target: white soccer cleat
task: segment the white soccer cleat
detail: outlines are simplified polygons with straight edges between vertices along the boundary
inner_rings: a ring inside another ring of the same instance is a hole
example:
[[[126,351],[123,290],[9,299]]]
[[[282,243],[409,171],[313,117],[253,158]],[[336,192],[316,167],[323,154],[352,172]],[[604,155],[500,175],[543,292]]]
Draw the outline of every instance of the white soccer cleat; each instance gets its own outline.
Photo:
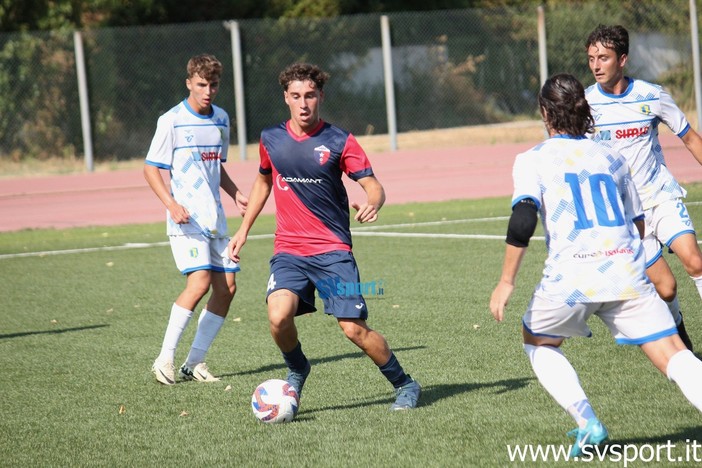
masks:
[[[206,363],[203,362],[198,364],[191,369],[185,364],[182,365],[179,371],[179,376],[184,380],[195,380],[201,382],[216,382],[220,381],[220,379],[211,374],[208,367]]]
[[[160,361],[157,359],[154,363],[151,370],[155,377],[158,382],[165,385],[175,385],[175,369],[173,361]]]

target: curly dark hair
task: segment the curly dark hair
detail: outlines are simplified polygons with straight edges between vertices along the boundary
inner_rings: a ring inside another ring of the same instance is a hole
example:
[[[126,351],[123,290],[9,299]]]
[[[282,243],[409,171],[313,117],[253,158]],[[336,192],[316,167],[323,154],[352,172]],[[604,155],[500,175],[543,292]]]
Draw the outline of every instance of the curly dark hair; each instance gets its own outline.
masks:
[[[538,103],[547,126],[554,131],[574,136],[583,136],[587,133],[592,133],[594,129],[594,122],[589,104],[585,97],[583,85],[572,75],[563,73],[554,75],[545,82],[538,96]]]
[[[188,62],[187,67],[187,76],[190,80],[195,74],[208,81],[218,81],[222,73],[222,64],[215,56],[208,54],[203,54],[192,57]]]
[[[305,81],[309,80],[313,82],[318,90],[322,90],[330,75],[316,65],[307,63],[293,63],[285,68],[280,74],[278,79],[280,84],[286,92],[290,83],[294,81]]]
[[[600,24],[588,37],[585,47],[586,50],[598,42],[607,48],[614,50],[618,58],[629,53],[629,36],[628,32],[623,26],[619,25],[609,26]]]

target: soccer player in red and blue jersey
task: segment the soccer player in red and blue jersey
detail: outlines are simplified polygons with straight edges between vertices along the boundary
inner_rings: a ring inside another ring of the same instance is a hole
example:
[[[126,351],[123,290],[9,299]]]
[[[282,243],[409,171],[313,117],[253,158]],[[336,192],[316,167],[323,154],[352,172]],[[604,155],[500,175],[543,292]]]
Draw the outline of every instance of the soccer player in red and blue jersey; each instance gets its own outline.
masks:
[[[291,119],[262,131],[259,148],[260,158],[259,173],[251,191],[246,214],[239,229],[229,241],[229,257],[238,264],[240,251],[246,241],[250,229],[273,190],[276,206],[276,232],[267,290],[268,317],[272,337],[282,353],[288,368],[287,380],[301,393],[311,366],[301,347],[295,322],[295,316],[315,311],[315,288],[323,300],[325,312],[335,317],[346,336],[370,357],[395,389],[397,398],[390,410],[402,410],[416,407],[421,389],[419,383],[406,374],[382,335],[367,326],[368,313],[366,303],[362,295],[333,288],[337,284],[359,284],[360,275],[352,252],[349,201],[342,179],[343,173],[360,184],[367,196],[365,203],[351,203],[356,212],[354,220],[361,223],[375,222],[385,199],[384,189],[375,176],[366,154],[352,134],[321,119],[320,110],[324,97],[323,87],[330,76],[316,65],[295,62],[280,73],[279,79]]]

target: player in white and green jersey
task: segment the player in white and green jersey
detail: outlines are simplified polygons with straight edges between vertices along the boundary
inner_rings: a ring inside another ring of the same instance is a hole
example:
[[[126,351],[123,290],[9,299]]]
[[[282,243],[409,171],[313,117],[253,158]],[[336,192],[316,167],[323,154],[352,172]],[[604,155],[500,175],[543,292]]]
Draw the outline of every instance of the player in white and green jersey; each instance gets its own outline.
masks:
[[[677,298],[677,284],[669,266],[662,255],[662,244],[671,249],[678,257],[702,296],[702,253],[698,245],[694,227],[683,201],[686,191],[677,182],[666,166],[659,138],[658,126],[662,123],[668,126],[683,142],[695,158],[702,164],[702,138],[691,128],[684,115],[667,92],[660,86],[625,76],[624,69],[628,59],[629,39],[627,30],[621,26],[600,26],[592,32],[586,42],[589,65],[597,82],[586,90],[586,97],[591,106],[596,128],[592,137],[595,141],[619,151],[627,160],[646,214],[646,233],[643,241],[646,254],[647,273],[660,295],[668,304],[682,339],[692,351],[692,343],[686,332]]]
[[[226,112],[212,103],[218,91],[222,65],[213,55],[202,54],[191,58],[188,63],[186,85],[189,91],[189,96],[158,119],[157,128],[145,161],[144,175],[151,188],[167,209],[167,232],[177,268],[187,277],[185,287],[173,304],[160,353],[151,368],[158,382],[167,385],[175,384],[175,368],[174,363],[176,347],[199,302],[211,288],[212,293],[198,320],[198,327],[189,353],[179,372],[181,379],[207,382],[220,380],[213,376],[204,360],[206,354],[224,322],[236,290],[235,274],[240,266],[229,258],[227,252],[228,237],[226,220],[220,197],[220,188],[233,198],[243,215],[248,201],[228,175],[222,164],[226,161],[229,142],[229,118]],[[161,174],[162,169],[170,172],[170,187],[166,185]]]
[[[643,210],[624,157],[616,151],[589,140],[584,136],[593,130],[593,121],[582,85],[571,75],[561,74],[551,77],[542,87],[538,101],[550,138],[516,158],[513,169],[514,191],[501,278],[490,299],[490,309],[495,319],[502,322],[506,306],[513,291],[518,271],[540,216],[542,222],[548,253],[542,277],[521,321],[524,349],[541,384],[564,410],[572,416],[578,427],[569,433],[575,440],[570,451],[570,457],[579,456],[608,438],[608,431],[596,416],[574,369],[559,347],[566,338],[592,335],[586,321],[595,314],[605,323],[618,344],[638,345],[657,368],[677,384],[687,398],[698,410],[702,411],[702,364],[680,339],[672,316],[646,275],[643,249],[640,240],[644,233]]]

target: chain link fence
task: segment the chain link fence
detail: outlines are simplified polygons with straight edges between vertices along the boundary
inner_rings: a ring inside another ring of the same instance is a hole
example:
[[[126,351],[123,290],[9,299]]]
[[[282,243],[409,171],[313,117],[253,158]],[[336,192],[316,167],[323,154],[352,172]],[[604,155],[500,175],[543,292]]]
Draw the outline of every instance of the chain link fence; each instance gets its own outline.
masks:
[[[391,30],[393,79],[398,132],[469,126],[538,118],[536,95],[540,86],[537,10],[534,5],[494,9],[471,9],[387,14]],[[93,147],[96,161],[143,159],[155,129],[157,117],[187,96],[185,65],[190,56],[204,52],[216,54],[225,67],[217,103],[232,116],[232,142],[237,142],[231,33],[224,21],[160,26],[93,29],[83,32]],[[333,76],[327,85],[322,117],[359,135],[388,133],[388,125],[382,57],[381,15],[371,14],[322,19],[245,20],[238,22],[241,39],[247,142],[256,143],[261,129],[288,118],[277,77],[281,69],[292,61],[314,61]],[[84,151],[73,37],[73,32],[0,34],[0,159],[80,157]],[[637,0],[619,2],[616,10],[599,1],[561,2],[545,8],[548,72],[571,72],[587,84],[592,82],[585,53],[585,38],[597,24],[624,24],[630,31],[632,45],[627,73],[665,85],[684,110],[694,112],[694,93],[688,0]]]

